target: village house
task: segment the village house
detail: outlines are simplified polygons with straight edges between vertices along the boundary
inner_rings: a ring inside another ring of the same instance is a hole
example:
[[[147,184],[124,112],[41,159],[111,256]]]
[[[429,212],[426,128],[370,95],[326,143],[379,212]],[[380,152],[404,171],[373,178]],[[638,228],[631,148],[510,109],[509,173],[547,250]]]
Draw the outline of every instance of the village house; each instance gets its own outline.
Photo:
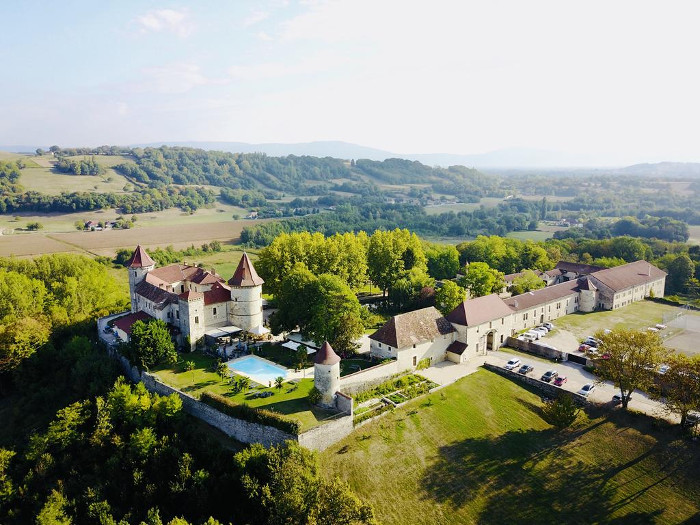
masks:
[[[215,273],[192,265],[176,263],[159,268],[143,248],[139,244],[128,262],[129,282],[132,314],[114,322],[122,340],[127,340],[131,324],[137,320],[144,320],[143,316],[162,320],[174,329],[179,343],[193,348],[212,330],[217,333],[225,332],[230,334],[242,331],[257,333],[267,332],[263,327],[262,290],[263,279],[258,276],[245,251],[232,277],[227,281]]]
[[[461,363],[504,345],[507,338],[521,331],[578,311],[613,310],[648,297],[663,297],[666,273],[647,262],[642,260],[608,269],[583,264],[560,262],[551,274],[558,283],[541,289],[502,299],[496,294],[466,300],[443,318],[433,307],[395,316],[370,337],[370,355],[382,358],[396,358],[401,370],[416,367],[421,360],[429,357],[432,363],[445,359]]]

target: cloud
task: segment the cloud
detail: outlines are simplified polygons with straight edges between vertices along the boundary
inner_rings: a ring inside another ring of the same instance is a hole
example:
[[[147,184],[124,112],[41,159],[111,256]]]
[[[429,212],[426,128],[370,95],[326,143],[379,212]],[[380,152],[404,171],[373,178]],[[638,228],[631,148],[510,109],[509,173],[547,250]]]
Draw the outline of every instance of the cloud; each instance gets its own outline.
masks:
[[[263,31],[261,31],[257,34],[257,38],[262,41],[272,41],[273,39],[269,34]]]
[[[271,13],[264,11],[254,11],[247,17],[243,21],[244,27],[249,27],[263,21],[269,17]]]
[[[142,34],[157,32],[169,32],[181,38],[187,38],[194,30],[194,25],[191,19],[189,10],[185,9],[180,10],[170,9],[162,9],[160,10],[152,10],[143,15],[137,17],[134,21]]]
[[[175,63],[163,66],[145,68],[141,71],[145,78],[143,82],[134,86],[133,91],[140,92],[154,92],[164,94],[178,94],[185,93],[198,86],[226,84],[229,80],[210,78],[203,74],[198,65],[190,63]]]
[[[348,63],[348,59],[334,52],[320,52],[316,54],[302,59],[295,62],[281,62],[281,61],[257,63],[245,65],[236,65],[229,68],[228,73],[232,78],[246,81],[263,80],[286,77],[297,75],[309,75],[328,71],[336,68],[340,69]]]

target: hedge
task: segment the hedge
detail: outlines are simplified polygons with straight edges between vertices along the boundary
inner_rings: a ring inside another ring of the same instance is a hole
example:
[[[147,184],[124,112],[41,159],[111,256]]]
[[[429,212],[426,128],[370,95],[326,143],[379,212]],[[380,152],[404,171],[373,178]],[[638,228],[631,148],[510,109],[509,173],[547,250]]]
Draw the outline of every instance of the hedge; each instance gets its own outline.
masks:
[[[272,411],[260,408],[254,408],[247,405],[234,403],[225,397],[211,392],[202,392],[200,400],[206,404],[232,417],[250,422],[273,427],[293,435],[299,435],[301,428],[301,422],[284,416]]]

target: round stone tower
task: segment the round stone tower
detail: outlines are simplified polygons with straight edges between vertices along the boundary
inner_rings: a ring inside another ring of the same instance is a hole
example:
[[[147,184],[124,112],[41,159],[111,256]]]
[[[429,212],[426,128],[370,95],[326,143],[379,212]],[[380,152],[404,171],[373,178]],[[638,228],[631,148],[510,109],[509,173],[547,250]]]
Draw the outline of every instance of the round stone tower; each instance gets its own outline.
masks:
[[[135,250],[127,264],[128,269],[131,306],[131,311],[136,313],[137,309],[135,287],[143,281],[148,273],[155,268],[155,263],[141,246],[138,244]]]
[[[326,340],[321,348],[316,354],[314,362],[314,385],[320,392],[322,396],[319,405],[328,408],[335,408],[335,395],[338,391],[340,386],[340,364],[341,358],[335,353],[330,344]]]
[[[264,280],[259,277],[245,251],[237,268],[228,283],[231,288],[231,301],[229,305],[229,323],[245,330],[249,330],[262,325],[263,321],[262,302],[262,287]]]

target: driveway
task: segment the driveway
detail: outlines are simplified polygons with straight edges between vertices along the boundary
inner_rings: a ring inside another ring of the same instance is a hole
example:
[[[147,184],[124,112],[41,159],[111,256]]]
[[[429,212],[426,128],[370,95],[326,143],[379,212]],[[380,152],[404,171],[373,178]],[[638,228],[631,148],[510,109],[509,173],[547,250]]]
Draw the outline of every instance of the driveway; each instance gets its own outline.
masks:
[[[453,382],[477,371],[483,363],[482,359],[477,357],[466,363],[459,364],[449,361],[444,361],[440,362],[435,365],[425,369],[415,372],[440,385],[445,385]]]
[[[603,404],[610,402],[614,393],[619,393],[619,389],[613,386],[612,382],[606,381],[598,383],[595,375],[584,370],[581,365],[570,362],[555,363],[523,352],[511,351],[506,352],[498,350],[489,352],[485,359],[487,363],[502,367],[515,355],[520,358],[522,362],[531,365],[535,369],[528,375],[538,378],[542,376],[548,369],[555,369],[559,374],[567,377],[567,381],[561,389],[572,392],[577,392],[585,383],[595,383],[596,387],[589,397],[590,401]],[[635,389],[628,407],[658,417],[668,417],[662,404],[649,398],[645,393]]]

